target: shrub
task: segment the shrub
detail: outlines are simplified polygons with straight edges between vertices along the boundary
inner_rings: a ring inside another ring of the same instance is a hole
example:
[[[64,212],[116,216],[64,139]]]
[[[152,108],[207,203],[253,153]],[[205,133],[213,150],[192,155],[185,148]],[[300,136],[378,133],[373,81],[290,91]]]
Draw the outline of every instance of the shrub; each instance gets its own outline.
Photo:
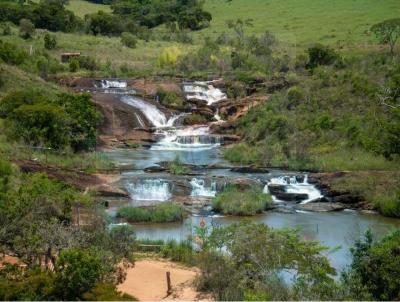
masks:
[[[157,95],[159,99],[159,101],[163,106],[170,107],[179,107],[183,106],[183,101],[182,99],[177,93],[164,90],[161,86],[157,90]]]
[[[76,58],[74,58],[70,60],[69,64],[69,68],[70,72],[75,72],[79,70],[80,66],[79,60]]]
[[[188,115],[183,118],[183,124],[186,125],[204,124],[208,122],[208,119],[204,116],[200,114],[195,113],[191,113],[193,114]]]
[[[19,24],[20,28],[20,34],[22,38],[27,39],[31,38],[34,36],[35,32],[35,27],[33,23],[30,20],[26,19],[21,19]]]
[[[28,54],[25,50],[21,49],[20,49],[14,45],[6,42],[2,42],[0,39],[0,59],[4,61],[6,63],[16,65],[20,65],[28,58]]]
[[[93,57],[87,56],[79,56],[77,59],[79,63],[79,68],[87,69],[88,70],[93,71],[97,69],[98,69],[98,65]]]
[[[170,46],[172,47],[165,48],[160,55],[157,60],[157,62],[158,66],[162,68],[171,67],[175,67],[178,60],[178,58],[181,54],[181,50],[178,47],[174,46]]]
[[[127,47],[132,48],[136,48],[137,42],[137,37],[132,34],[127,32],[123,32],[121,35],[121,43]]]
[[[218,212],[229,215],[248,216],[254,215],[263,211],[267,209],[271,206],[272,200],[270,194],[263,193],[261,189],[257,187],[253,187],[249,189],[242,191],[233,187],[229,187],[215,197],[212,203],[213,209]]]
[[[311,69],[316,67],[320,65],[331,65],[338,61],[339,61],[340,57],[334,50],[327,46],[321,45],[322,44],[318,44],[308,49],[309,61],[307,65],[307,67]]]
[[[137,207],[131,207],[129,206],[120,208],[118,211],[118,217],[121,217],[132,223],[139,222],[151,222],[155,223],[183,221],[183,207],[179,204],[174,203],[170,202],[165,202],[152,207],[143,208]]]
[[[6,22],[0,24],[0,32],[3,36],[7,36],[12,34],[12,31],[10,25]]]
[[[189,168],[183,164],[178,156],[176,156],[176,157],[173,161],[169,163],[169,171],[171,174],[178,175],[183,175],[188,173],[189,172],[190,172]]]
[[[44,37],[44,45],[45,49],[51,50],[56,48],[57,44],[56,36],[48,33],[46,33]]]

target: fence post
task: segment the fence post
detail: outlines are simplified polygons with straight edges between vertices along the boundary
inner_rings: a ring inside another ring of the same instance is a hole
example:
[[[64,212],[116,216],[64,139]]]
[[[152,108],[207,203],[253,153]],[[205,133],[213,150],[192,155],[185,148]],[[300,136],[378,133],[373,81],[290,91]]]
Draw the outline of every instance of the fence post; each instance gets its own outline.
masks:
[[[167,296],[171,295],[172,291],[171,281],[170,276],[170,272],[168,271],[166,272],[167,286]]]

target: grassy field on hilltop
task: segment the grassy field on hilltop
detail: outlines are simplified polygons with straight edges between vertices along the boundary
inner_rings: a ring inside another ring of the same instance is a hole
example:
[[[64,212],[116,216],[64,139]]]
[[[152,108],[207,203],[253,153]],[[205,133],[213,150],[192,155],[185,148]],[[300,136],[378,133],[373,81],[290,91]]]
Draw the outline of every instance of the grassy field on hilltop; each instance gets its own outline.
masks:
[[[234,0],[230,1],[216,0],[206,0],[205,9],[212,13],[213,19],[210,27],[200,33],[203,35],[217,35],[226,30],[226,21],[238,18],[245,19],[252,18],[254,26],[248,30],[259,35],[267,30],[274,33],[280,38],[288,42],[294,42],[301,45],[317,42],[328,43],[335,43],[339,41],[345,44],[352,43],[362,43],[374,41],[374,37],[366,32],[372,25],[385,19],[394,18],[400,16],[400,0],[386,0],[382,1],[370,0],[336,0],[332,1],[316,0],[284,0]]]

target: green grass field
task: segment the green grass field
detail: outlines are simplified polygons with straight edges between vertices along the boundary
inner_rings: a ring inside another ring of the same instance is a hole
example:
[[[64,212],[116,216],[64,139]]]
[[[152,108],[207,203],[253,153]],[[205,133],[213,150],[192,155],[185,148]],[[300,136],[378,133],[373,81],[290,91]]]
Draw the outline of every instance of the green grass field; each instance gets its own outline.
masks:
[[[217,35],[226,30],[226,20],[241,18],[243,20],[252,18],[254,26],[248,31],[258,34],[268,30],[276,34],[280,39],[301,45],[315,42],[332,43],[341,42],[346,44],[351,43],[362,43],[374,41],[374,37],[366,33],[370,26],[385,19],[400,17],[400,0],[384,0],[380,1],[372,0],[259,0],[234,0],[230,1],[218,0],[206,0],[205,8],[212,13],[213,19],[211,27],[203,31],[201,35]]]
[[[213,19],[209,28],[195,33],[196,38],[202,38],[208,36],[217,36],[228,29],[225,21],[239,19],[253,19],[253,27],[248,28],[248,33],[260,34],[268,30],[274,33],[283,41],[302,46],[317,42],[330,44],[339,43],[343,45],[362,44],[375,42],[375,37],[368,32],[371,25],[386,19],[398,17],[400,13],[400,1],[396,0],[313,0],[234,0],[230,1],[222,0],[205,0],[205,9],[212,13]],[[70,0],[68,8],[80,16],[100,10],[110,11],[109,6],[90,3],[82,0]]]

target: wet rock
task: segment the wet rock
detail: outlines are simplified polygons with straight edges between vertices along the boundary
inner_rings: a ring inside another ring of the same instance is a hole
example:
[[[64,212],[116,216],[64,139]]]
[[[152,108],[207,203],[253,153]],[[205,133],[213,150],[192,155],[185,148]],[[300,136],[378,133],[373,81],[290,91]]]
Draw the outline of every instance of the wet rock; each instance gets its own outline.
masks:
[[[157,166],[149,166],[151,167],[147,167],[142,171],[149,173],[154,173],[163,172],[167,170],[165,167]]]
[[[285,187],[287,186],[275,184],[270,184],[272,185],[268,185],[268,189],[271,194],[274,195],[282,193],[285,193]]]
[[[297,204],[296,209],[308,211],[319,212],[340,211],[345,209],[345,206],[339,203],[335,203],[331,202],[330,203],[324,202],[309,202],[311,203],[303,204]]]
[[[246,178],[238,178],[234,179],[231,179],[227,180],[227,184],[234,186],[240,190],[245,190],[250,188],[254,186],[262,187],[262,183],[259,181],[254,179]]]
[[[101,195],[102,196],[107,197],[126,198],[130,199],[129,198],[129,194],[121,188],[115,187],[108,185],[105,184],[105,185],[98,186],[96,189],[97,193]]]
[[[278,192],[280,193],[273,194],[276,198],[283,201],[294,202],[300,202],[309,198],[308,195],[309,194],[301,193],[296,193]]]
[[[295,209],[292,207],[283,206],[279,206],[273,209],[274,213],[275,212],[287,214],[292,214],[296,213]]]
[[[230,171],[240,173],[267,173],[270,171],[264,168],[261,168],[249,166],[244,166],[246,167],[236,167],[231,169]]]
[[[349,194],[346,194],[342,195],[335,196],[331,199],[335,202],[339,202],[345,204],[355,204],[363,200],[362,199],[362,198],[358,196]]]

